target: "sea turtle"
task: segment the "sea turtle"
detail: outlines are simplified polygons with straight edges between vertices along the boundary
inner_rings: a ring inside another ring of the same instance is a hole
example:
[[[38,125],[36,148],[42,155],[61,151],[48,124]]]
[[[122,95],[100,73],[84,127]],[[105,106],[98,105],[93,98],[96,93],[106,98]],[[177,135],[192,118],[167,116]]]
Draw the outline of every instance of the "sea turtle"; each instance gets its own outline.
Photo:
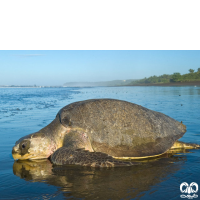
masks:
[[[153,111],[136,104],[124,101],[113,99],[92,99],[73,103],[62,108],[58,113],[55,119],[48,125],[39,131],[25,136],[18,140],[13,148],[12,153],[14,159],[36,159],[49,158],[53,163],[58,165],[71,164],[96,167],[110,167],[117,166],[132,165],[133,162],[126,163],[118,160],[117,158],[122,159],[135,159],[146,158],[160,155],[166,152],[171,148],[193,148],[200,146],[176,141],[183,136],[186,131],[185,125],[159,112]]]

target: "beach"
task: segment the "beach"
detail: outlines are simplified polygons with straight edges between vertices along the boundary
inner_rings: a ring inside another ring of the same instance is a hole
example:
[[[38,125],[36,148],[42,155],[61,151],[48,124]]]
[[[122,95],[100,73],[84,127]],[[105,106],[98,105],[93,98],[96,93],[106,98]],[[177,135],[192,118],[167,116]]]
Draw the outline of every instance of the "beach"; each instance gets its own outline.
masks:
[[[141,162],[141,164],[129,167],[109,168],[102,169],[73,166],[54,166],[48,159],[32,161],[28,160],[16,161],[12,158],[12,148],[16,141],[23,136],[36,132],[44,127],[54,120],[59,110],[63,107],[71,103],[88,99],[105,98],[110,98],[123,100],[131,102],[152,110],[163,113],[186,125],[187,131],[180,140],[184,142],[188,142],[200,144],[200,115],[198,111],[200,108],[200,86],[195,87],[193,86],[171,87],[147,87],[143,86],[133,87],[102,87],[80,88],[0,88],[0,128],[1,132],[0,149],[1,152],[0,157],[1,162],[0,171],[0,199],[7,199],[11,200],[18,199],[86,199],[90,200],[99,199],[139,199],[143,200],[160,199],[179,199],[181,194],[180,189],[181,183],[186,182],[189,184],[193,182],[200,184],[200,149],[185,150],[172,154],[167,154]]]

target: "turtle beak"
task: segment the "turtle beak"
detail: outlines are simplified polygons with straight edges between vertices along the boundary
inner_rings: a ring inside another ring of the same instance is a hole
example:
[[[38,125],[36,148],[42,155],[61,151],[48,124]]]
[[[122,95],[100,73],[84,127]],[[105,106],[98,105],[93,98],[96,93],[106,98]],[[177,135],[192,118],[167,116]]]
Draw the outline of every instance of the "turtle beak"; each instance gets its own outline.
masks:
[[[42,155],[38,156],[27,153],[22,155],[21,156],[20,151],[18,147],[19,146],[14,146],[12,150],[12,155],[15,161],[16,160],[23,160],[32,159],[30,160],[35,159],[42,159],[46,158],[46,157]]]
[[[21,155],[14,153],[16,154],[12,154],[12,155],[15,161],[16,160],[21,158]]]
[[[25,156],[21,156],[19,150],[18,146],[14,146],[12,150],[12,155],[14,159],[14,160],[21,159],[27,159],[25,157],[27,156],[23,155]]]
[[[19,154],[19,150],[15,145],[12,150],[12,155],[15,161],[16,160],[18,159],[22,156]]]
[[[16,151],[17,150],[13,148],[12,153],[12,157],[13,155],[14,160],[19,160],[17,159],[22,160],[24,160],[29,159],[30,155],[28,154],[23,155],[23,156],[18,153],[20,152]]]

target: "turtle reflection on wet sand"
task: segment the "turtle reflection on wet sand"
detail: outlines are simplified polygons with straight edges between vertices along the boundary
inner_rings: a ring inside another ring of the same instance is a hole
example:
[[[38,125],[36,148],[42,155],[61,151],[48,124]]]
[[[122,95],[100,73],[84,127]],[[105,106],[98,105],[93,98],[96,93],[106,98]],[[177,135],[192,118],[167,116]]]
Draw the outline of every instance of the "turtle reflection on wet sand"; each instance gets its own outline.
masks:
[[[50,185],[56,186],[58,191],[49,191],[49,198],[47,199],[62,199],[58,198],[60,191],[64,198],[63,199],[92,199],[90,200],[99,199],[139,199],[137,195],[144,195],[145,192],[156,186],[156,188],[171,175],[176,174],[179,170],[183,169],[187,160],[187,156],[183,154],[174,156],[169,153],[168,157],[163,155],[160,157],[152,158],[142,164],[129,167],[103,168],[99,168],[75,166],[52,166],[48,159],[32,160],[18,160],[13,163],[13,173],[17,176],[35,185],[30,187],[36,187],[40,189],[34,191],[37,197],[46,194],[41,188],[41,185],[36,183],[47,184],[48,190]],[[159,195],[164,189],[166,197],[174,197],[175,195],[172,191],[171,196],[166,192],[170,190],[169,189],[177,187],[177,182],[170,182],[170,187],[165,187],[159,188]],[[195,163],[189,168],[191,169],[197,169],[197,163]],[[195,172],[195,170],[191,170],[190,175]],[[27,193],[27,198],[30,198],[30,194]],[[174,190],[179,194],[180,190]]]
[[[72,103],[62,108],[58,113],[55,119],[48,125],[39,131],[35,133],[25,136],[18,140],[13,148],[12,153],[14,159],[24,160],[27,159],[35,159],[50,158],[51,162],[56,165],[76,165],[96,167],[105,167],[128,166],[138,164],[138,162],[127,162],[127,160],[149,158],[161,155],[172,149],[181,148],[199,148],[200,145],[180,142],[176,141],[183,136],[186,131],[185,125],[161,113],[150,110],[139,105],[124,101],[112,99],[92,99],[88,100]]]

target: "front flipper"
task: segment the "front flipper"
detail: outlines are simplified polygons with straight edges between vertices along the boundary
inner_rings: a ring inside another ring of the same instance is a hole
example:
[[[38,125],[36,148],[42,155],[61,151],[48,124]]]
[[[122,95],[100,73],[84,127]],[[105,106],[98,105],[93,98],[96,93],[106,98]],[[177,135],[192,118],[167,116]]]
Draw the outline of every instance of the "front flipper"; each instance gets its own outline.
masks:
[[[128,162],[120,161],[104,153],[98,152],[90,152],[86,150],[82,149],[72,149],[65,147],[61,147],[52,154],[51,158],[50,158],[52,163],[58,165],[77,165],[95,167],[112,167],[127,166],[131,166],[139,163]]]

